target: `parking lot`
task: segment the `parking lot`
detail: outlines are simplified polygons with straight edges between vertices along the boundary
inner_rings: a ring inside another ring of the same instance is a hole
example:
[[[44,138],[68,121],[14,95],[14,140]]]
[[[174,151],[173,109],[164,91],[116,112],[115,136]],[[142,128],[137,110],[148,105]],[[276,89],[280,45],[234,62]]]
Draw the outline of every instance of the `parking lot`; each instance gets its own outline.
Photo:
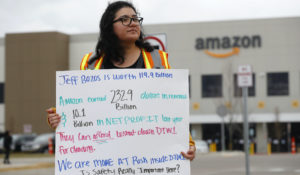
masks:
[[[244,155],[242,152],[227,152],[225,153],[216,153],[198,154],[195,160],[191,164],[191,175],[241,175],[245,174],[245,170]],[[273,174],[280,175],[300,175],[300,154],[274,154],[270,155],[256,155],[250,156],[250,175],[269,175]],[[42,175],[54,175],[54,156],[48,156],[44,154],[27,154],[20,156],[13,156],[11,160],[12,164],[8,165],[0,164],[0,175]],[[3,158],[3,155],[0,156]]]
[[[55,139],[55,134],[53,131],[52,133],[36,134],[12,134],[12,143],[10,147],[13,152],[39,152],[41,153],[48,152],[49,146],[49,141],[53,142],[52,143],[52,145],[54,145]],[[3,147],[4,135],[2,132],[0,135],[0,152],[3,152],[4,148]]]
[[[192,175],[242,175],[246,174],[245,171],[245,157],[243,152],[230,152],[226,153],[222,153],[208,154],[198,155],[195,161],[191,165]],[[300,175],[300,154],[294,154],[286,153],[288,154],[256,155],[250,156],[250,175],[269,175],[273,174],[280,175]]]

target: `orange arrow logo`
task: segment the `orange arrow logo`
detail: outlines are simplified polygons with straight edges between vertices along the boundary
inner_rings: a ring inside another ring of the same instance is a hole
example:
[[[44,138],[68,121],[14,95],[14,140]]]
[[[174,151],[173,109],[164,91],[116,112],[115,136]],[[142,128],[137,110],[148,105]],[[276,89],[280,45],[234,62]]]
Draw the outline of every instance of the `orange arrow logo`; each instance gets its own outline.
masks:
[[[237,47],[233,47],[231,52],[222,54],[218,54],[211,52],[207,50],[203,51],[208,55],[209,55],[213,57],[220,58],[225,58],[231,56],[235,54],[237,55],[239,52],[239,48]]]

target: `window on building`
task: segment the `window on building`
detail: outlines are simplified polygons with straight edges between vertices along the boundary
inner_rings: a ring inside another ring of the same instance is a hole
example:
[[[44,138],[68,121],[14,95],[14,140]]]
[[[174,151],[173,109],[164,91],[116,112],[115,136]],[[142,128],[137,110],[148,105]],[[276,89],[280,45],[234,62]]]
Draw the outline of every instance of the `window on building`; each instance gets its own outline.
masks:
[[[0,83],[0,103],[4,103],[4,83]]]
[[[237,97],[241,97],[242,95],[242,88],[238,87],[238,81],[237,77],[238,78],[237,74],[234,74],[234,96]],[[248,88],[248,96],[253,96],[251,97],[255,96],[255,85],[256,87],[255,80],[255,74],[252,74],[252,76],[253,86]]]
[[[202,75],[202,97],[222,97],[222,75]]]
[[[288,72],[281,72],[277,73],[267,73],[267,92],[268,96],[282,96],[289,95],[289,77]]]

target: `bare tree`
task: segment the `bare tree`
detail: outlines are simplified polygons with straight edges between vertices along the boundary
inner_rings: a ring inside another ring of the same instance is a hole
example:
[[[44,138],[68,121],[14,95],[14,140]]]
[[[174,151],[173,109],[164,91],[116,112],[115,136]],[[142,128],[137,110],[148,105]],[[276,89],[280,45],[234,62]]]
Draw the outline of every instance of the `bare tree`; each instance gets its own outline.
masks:
[[[216,106],[224,105],[226,106],[228,111],[228,115],[226,118],[227,122],[227,126],[229,137],[228,139],[229,143],[228,148],[229,150],[233,150],[233,137],[235,134],[240,135],[242,135],[243,131],[243,127],[239,122],[238,120],[241,115],[242,107],[241,88],[235,88],[236,82],[235,84],[234,77],[234,68],[232,63],[231,60],[228,60],[227,64],[224,64],[223,71],[223,79],[224,94],[222,99],[215,102]]]

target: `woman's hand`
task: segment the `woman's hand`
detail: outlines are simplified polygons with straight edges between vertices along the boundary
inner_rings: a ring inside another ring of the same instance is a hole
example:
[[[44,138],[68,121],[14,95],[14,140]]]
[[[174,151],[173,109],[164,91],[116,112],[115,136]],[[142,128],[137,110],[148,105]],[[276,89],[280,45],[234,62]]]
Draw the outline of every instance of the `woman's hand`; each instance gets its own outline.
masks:
[[[56,113],[56,109],[54,108],[50,108],[45,111],[49,114],[47,114],[47,119],[49,124],[52,129],[56,129],[56,128],[59,124],[61,120],[61,116],[60,115]]]
[[[191,162],[195,157],[196,151],[196,147],[194,146],[190,146],[188,151],[185,153],[186,152],[181,152],[181,153],[183,156],[184,157],[187,159],[189,159]]]

